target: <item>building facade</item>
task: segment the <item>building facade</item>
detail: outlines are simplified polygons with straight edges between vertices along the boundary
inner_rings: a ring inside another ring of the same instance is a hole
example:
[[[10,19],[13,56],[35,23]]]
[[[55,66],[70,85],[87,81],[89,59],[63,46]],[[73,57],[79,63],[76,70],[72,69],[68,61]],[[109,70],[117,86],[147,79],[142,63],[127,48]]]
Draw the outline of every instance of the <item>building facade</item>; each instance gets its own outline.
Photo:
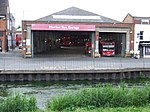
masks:
[[[115,47],[116,53],[116,55],[122,56],[126,56],[129,54],[131,47],[130,43],[131,39],[131,33],[130,35],[131,29],[131,24],[125,23],[120,22],[103,16],[74,7],[72,7],[61,11],[47,16],[34,21],[23,21],[22,24],[22,31],[23,41],[22,39],[23,45],[23,54],[25,57],[28,56],[32,57],[38,53],[43,52],[48,50],[47,46],[49,46],[49,43],[53,43],[51,45],[53,49],[57,48],[57,44],[58,40],[62,40],[64,37],[71,38],[71,41],[72,39],[74,44],[77,40],[87,42],[84,40],[90,40],[91,44],[92,43],[91,47],[92,51],[91,55],[93,56],[91,57],[98,57],[102,54],[99,51],[99,44],[101,40],[111,40],[115,41],[116,45]]]
[[[15,19],[12,13],[10,15],[10,35],[8,37],[8,50],[13,50],[14,49],[16,45],[15,34],[16,30],[15,25]]]
[[[8,38],[10,35],[10,14],[9,1],[7,0],[0,0],[0,45],[2,49],[2,52],[7,52],[8,50]]]
[[[134,47],[132,48],[134,52],[134,56],[135,55],[139,53],[140,55],[140,57],[146,58],[150,58],[150,31],[149,33],[150,29],[150,17],[140,17],[132,16],[131,14],[127,14],[127,15],[123,21],[123,22],[128,23],[134,24],[132,26],[132,36],[134,37],[133,39]]]

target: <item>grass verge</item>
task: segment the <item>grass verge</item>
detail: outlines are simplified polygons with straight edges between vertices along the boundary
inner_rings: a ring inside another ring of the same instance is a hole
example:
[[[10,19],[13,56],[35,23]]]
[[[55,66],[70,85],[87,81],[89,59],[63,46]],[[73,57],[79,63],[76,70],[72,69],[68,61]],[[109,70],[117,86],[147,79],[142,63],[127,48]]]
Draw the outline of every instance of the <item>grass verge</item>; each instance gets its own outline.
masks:
[[[112,85],[108,85],[106,86],[94,88],[86,89],[81,90],[79,93],[69,94],[55,98],[51,101],[48,104],[48,108],[53,111],[60,111],[64,110],[73,111],[77,109],[78,108],[85,108],[89,109],[100,108],[113,108],[124,107],[122,108],[131,107],[139,107],[147,105],[149,105],[150,101],[150,87],[148,86],[140,88],[125,88],[124,86],[120,88],[116,87],[113,87]]]
[[[31,97],[28,99],[24,96],[17,94],[18,95],[8,97],[3,101],[1,102],[0,107],[0,112],[20,112],[35,111],[37,108],[36,103],[36,99],[33,97]]]

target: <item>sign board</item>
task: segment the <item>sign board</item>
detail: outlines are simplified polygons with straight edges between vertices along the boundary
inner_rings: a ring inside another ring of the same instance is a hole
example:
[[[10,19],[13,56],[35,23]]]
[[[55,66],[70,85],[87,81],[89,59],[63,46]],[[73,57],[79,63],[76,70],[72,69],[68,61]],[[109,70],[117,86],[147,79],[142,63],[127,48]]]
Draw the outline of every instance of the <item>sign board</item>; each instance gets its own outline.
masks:
[[[58,31],[95,31],[96,30],[95,25],[82,25],[68,24],[32,24],[31,26],[31,30],[51,30],[55,31],[53,30]]]

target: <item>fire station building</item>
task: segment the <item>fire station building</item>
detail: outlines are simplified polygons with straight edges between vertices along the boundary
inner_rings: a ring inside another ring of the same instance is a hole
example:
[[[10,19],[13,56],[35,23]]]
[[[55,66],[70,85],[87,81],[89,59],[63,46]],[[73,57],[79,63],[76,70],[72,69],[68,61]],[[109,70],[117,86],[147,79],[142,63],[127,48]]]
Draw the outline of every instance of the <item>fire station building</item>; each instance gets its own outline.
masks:
[[[61,11],[33,21],[22,21],[22,34],[23,38],[22,42],[23,48],[23,56],[26,57],[33,57],[39,54],[52,53],[58,53],[58,54],[62,51],[67,54],[68,53],[78,55],[78,54],[85,55],[85,46],[86,42],[91,42],[91,56],[94,57],[100,57],[101,55],[100,46],[99,44],[101,40],[107,40],[115,42],[115,55],[118,56],[128,56],[130,51],[131,50],[133,46],[132,39],[132,24],[128,23],[123,23],[94,13],[74,7],[69,8]],[[70,46],[72,47],[67,47]],[[70,50],[71,52],[68,51]]]

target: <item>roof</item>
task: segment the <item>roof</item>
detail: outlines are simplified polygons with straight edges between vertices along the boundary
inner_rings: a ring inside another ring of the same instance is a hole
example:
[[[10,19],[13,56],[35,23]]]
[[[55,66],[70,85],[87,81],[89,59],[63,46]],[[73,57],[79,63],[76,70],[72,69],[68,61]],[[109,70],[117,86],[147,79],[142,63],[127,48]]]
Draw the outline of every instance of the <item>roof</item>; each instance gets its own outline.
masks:
[[[141,17],[133,16],[134,19],[150,19],[150,17]]]
[[[129,15],[135,19],[150,19],[150,17],[144,17],[136,16],[132,16],[130,13]]]
[[[7,10],[8,0],[0,0],[0,15],[2,16],[6,16]]]
[[[91,12],[75,7],[71,7],[66,9],[52,14],[36,20],[37,21],[42,21],[55,22],[53,21],[62,22],[96,22],[101,23],[99,22],[108,23],[119,23],[121,22],[105,17]]]

